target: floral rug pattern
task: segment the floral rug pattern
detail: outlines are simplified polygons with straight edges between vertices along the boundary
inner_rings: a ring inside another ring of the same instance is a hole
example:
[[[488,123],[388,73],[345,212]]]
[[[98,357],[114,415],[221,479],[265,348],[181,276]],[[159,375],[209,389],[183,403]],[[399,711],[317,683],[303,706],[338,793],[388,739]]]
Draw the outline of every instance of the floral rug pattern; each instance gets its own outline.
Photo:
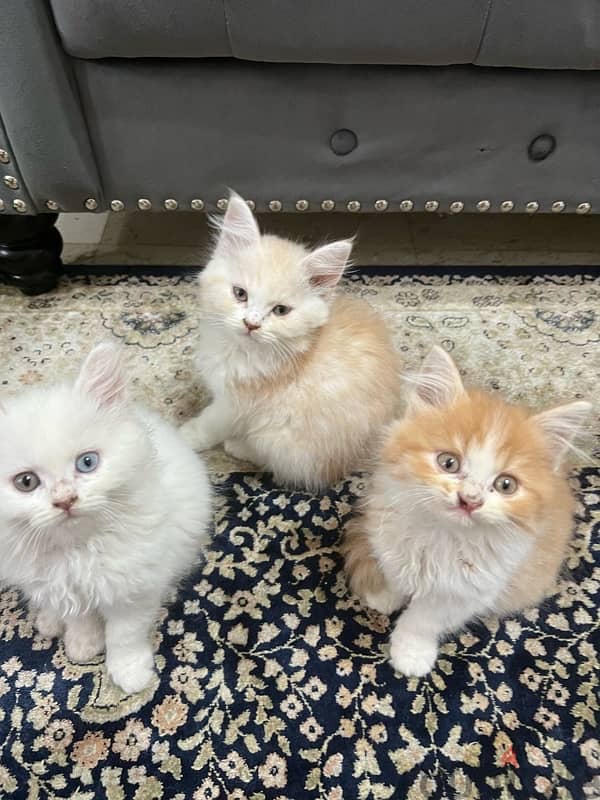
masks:
[[[138,696],[125,697],[107,681],[101,658],[83,666],[69,663],[62,646],[39,637],[15,589],[0,589],[0,797],[127,800],[284,800],[451,799],[455,798],[569,800],[600,797],[599,709],[600,472],[593,464],[580,467],[572,478],[578,501],[576,532],[558,594],[518,617],[474,626],[444,643],[434,672],[424,680],[396,676],[387,661],[388,618],[365,608],[347,592],[338,551],[343,526],[366,487],[365,476],[355,475],[319,496],[281,491],[266,475],[246,469],[217,450],[208,457],[217,490],[214,539],[205,562],[197,566],[163,613],[155,634],[157,673],[154,684]],[[348,279],[343,289],[363,296],[385,313],[408,369],[414,367],[434,342],[451,350],[466,378],[535,405],[595,395],[600,369],[600,280],[591,276],[488,277],[371,275],[363,272]],[[95,340],[113,335],[128,345],[135,394],[174,420],[185,418],[205,400],[191,366],[196,319],[194,282],[190,276],[107,275],[66,278],[57,292],[32,299],[7,288],[0,296],[0,343],[2,392],[71,372]]]

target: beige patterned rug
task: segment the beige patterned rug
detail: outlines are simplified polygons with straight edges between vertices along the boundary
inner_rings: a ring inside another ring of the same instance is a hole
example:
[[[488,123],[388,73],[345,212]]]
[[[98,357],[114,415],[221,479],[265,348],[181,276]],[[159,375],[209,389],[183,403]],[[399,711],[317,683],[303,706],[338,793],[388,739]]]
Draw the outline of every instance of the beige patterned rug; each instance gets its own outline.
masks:
[[[598,675],[600,558],[597,534],[600,517],[600,480],[592,463],[574,473],[573,482],[580,498],[577,532],[560,595],[519,618],[477,626],[446,643],[435,671],[423,681],[395,676],[386,661],[389,619],[364,609],[346,592],[337,551],[341,527],[364,488],[362,476],[353,476],[320,497],[285,493],[216,450],[209,457],[213,478],[220,488],[213,548],[164,615],[155,638],[158,672],[154,686],[140,696],[125,698],[106,681],[101,659],[84,666],[68,663],[62,647],[37,636],[16,592],[6,587],[0,595],[0,797],[126,800],[300,799],[356,800],[366,798],[562,798],[599,797]],[[592,276],[482,277],[357,274],[345,282],[343,290],[362,296],[385,314],[407,368],[415,368],[434,342],[448,348],[467,379],[533,405],[596,397],[600,366],[600,279]],[[193,277],[131,274],[65,278],[57,292],[32,299],[6,288],[0,295],[0,347],[3,393],[72,373],[91,346],[101,338],[116,337],[127,345],[135,395],[174,421],[186,419],[205,399],[192,370],[196,309]]]

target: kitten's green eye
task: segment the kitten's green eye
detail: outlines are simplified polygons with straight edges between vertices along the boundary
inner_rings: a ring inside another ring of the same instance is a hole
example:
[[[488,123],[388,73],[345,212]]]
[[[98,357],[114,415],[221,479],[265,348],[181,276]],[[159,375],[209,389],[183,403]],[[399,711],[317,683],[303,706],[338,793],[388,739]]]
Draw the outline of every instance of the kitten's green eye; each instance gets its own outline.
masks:
[[[505,474],[501,474],[494,480],[494,488],[499,492],[506,495],[510,495],[515,493],[518,487],[518,481],[512,476]]]
[[[292,309],[291,307],[281,304],[277,304],[279,305],[274,306],[272,310],[276,316],[284,316],[290,313]]]
[[[447,452],[442,452],[437,457],[437,464],[446,472],[453,474],[459,471],[461,464],[459,456],[455,454]]]
[[[30,471],[17,474],[13,479],[13,484],[16,489],[21,492],[28,493],[33,491],[40,485],[41,481],[35,472],[28,472]]]
[[[248,294],[247,294],[246,290],[241,287],[237,286],[233,286],[233,293],[235,298],[240,302],[246,302],[248,298]]]
[[[99,463],[99,454],[95,451],[88,451],[81,454],[76,458],[75,465],[77,471],[81,473],[89,473],[95,471]]]

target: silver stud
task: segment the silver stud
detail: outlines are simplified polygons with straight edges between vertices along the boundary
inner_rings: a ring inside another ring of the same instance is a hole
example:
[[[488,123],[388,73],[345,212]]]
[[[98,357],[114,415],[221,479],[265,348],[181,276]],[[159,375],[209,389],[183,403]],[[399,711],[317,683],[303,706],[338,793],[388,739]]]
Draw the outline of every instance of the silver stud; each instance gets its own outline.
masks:
[[[525,204],[525,211],[529,214],[533,214],[537,212],[539,209],[539,203],[536,201],[531,201]]]
[[[246,204],[251,211],[254,211],[255,209],[255,202],[252,200],[245,200]]]
[[[323,211],[328,212],[333,211],[335,208],[335,201],[334,201],[330,199],[326,199],[321,202],[321,206],[320,206]]]
[[[476,205],[477,210],[480,212],[486,212],[490,209],[491,205],[490,201],[486,200],[480,200]]]
[[[203,200],[198,198],[195,198],[191,200],[190,205],[192,209],[196,211],[200,211],[204,210],[205,205]]]
[[[352,200],[347,203],[346,207],[349,212],[359,212],[361,208],[361,203],[356,200]]]
[[[510,200],[507,200],[500,203],[500,209],[502,213],[506,213],[511,212],[514,208],[514,202]]]
[[[304,211],[308,210],[309,206],[309,202],[308,201],[304,199],[300,199],[295,203],[295,207],[297,211]]]
[[[579,214],[586,214],[590,212],[592,207],[590,202],[581,202],[576,208],[576,213]]]
[[[124,210],[125,206],[125,205],[122,201],[118,200],[113,200],[109,203],[111,208],[114,212],[120,212]]]
[[[2,163],[6,164],[10,162],[10,157],[8,153],[5,149],[0,149],[0,163]]]
[[[379,199],[381,200],[376,200],[373,205],[375,210],[379,212],[381,212],[386,211],[389,205],[388,201],[384,199]]]
[[[137,200],[137,205],[140,210],[146,211],[151,209],[152,208],[152,204],[150,200],[146,198],[141,198]]]
[[[19,188],[18,180],[14,176],[6,175],[3,179],[5,185],[10,189],[15,190]]]
[[[430,200],[425,202],[424,207],[425,211],[430,212],[434,212],[438,210],[439,206],[439,202],[435,200]]]
[[[269,210],[273,212],[280,212],[282,209],[282,205],[281,201],[277,200],[273,200],[269,201],[268,206]]]
[[[93,211],[97,209],[98,207],[98,203],[96,199],[94,198],[89,198],[85,200],[84,205],[87,210]]]
[[[51,200],[47,200],[45,204],[47,208],[51,211],[58,211],[59,209],[59,204],[55,201]]]
[[[449,209],[451,214],[457,214],[462,212],[464,208],[464,203],[461,201],[455,201],[450,204]]]
[[[12,201],[12,205],[15,210],[20,213],[25,213],[27,210],[27,206],[25,202],[20,199],[16,199]]]
[[[0,212],[3,212],[5,209],[5,205],[3,200],[1,198],[0,201]]]
[[[552,212],[556,213],[560,213],[565,210],[566,205],[564,201],[555,201],[554,203],[553,201],[551,208]]]
[[[177,199],[169,198],[164,201],[164,208],[167,210],[176,210],[178,207],[178,203]]]
[[[226,198],[221,198],[217,200],[216,205],[219,210],[223,212],[227,210],[228,204],[228,199]]]
[[[414,206],[414,204],[412,200],[402,200],[399,205],[400,211],[405,212],[409,212],[413,210]]]

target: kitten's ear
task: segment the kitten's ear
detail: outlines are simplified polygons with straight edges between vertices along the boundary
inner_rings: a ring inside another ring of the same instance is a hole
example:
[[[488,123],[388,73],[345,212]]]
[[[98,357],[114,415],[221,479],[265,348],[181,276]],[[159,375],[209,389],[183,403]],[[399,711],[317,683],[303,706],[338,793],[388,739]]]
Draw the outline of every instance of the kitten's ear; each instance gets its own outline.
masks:
[[[105,342],[94,347],[85,360],[75,384],[77,390],[92,397],[100,406],[109,408],[123,405],[127,398],[127,384],[123,360],[123,348],[111,342]]]
[[[319,247],[304,258],[302,264],[308,275],[311,284],[317,288],[332,289],[337,285],[348,263],[353,245],[353,239],[341,240]]]
[[[450,355],[442,347],[434,346],[424,361],[419,372],[414,376],[407,378],[413,385],[413,391],[409,404],[409,409],[413,409],[428,406],[441,408],[450,405],[464,390],[461,377]]]
[[[569,449],[574,449],[572,442],[582,431],[592,408],[592,404],[584,401],[578,401],[568,404],[559,406],[545,411],[534,416],[533,420],[539,425],[547,438],[555,455],[556,466],[559,465]]]
[[[227,209],[223,217],[212,218],[219,231],[216,250],[233,251],[258,243],[260,239],[260,231],[255,218],[245,201],[236,192],[231,192],[228,202]]]

